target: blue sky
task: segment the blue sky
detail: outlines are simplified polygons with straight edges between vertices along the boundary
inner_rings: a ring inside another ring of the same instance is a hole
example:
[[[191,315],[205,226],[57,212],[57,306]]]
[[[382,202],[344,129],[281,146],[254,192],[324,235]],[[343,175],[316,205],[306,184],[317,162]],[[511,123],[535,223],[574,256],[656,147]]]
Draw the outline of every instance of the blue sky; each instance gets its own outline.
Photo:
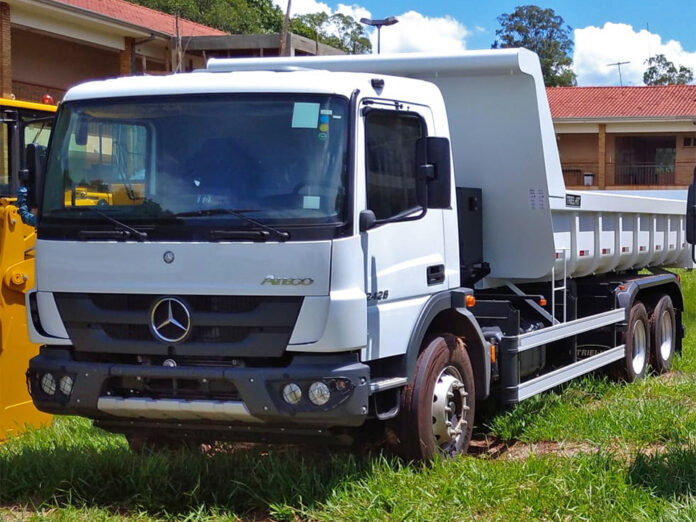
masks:
[[[575,44],[574,67],[580,85],[619,85],[618,69],[606,65],[618,61],[630,61],[622,67],[622,80],[624,85],[641,85],[645,59],[660,52],[676,63],[688,66],[696,71],[696,0],[636,0],[559,0],[536,4],[543,8],[550,7],[572,27]],[[382,29],[382,52],[445,51],[449,50],[490,48],[499,25],[496,19],[501,13],[509,13],[524,2],[455,0],[426,2],[410,0],[361,0],[353,4],[316,0],[292,0],[293,15],[321,10],[329,12],[344,12],[358,18],[362,16],[377,18],[395,15],[401,23]],[[284,9],[288,0],[274,0]],[[376,34],[372,45],[376,48]]]

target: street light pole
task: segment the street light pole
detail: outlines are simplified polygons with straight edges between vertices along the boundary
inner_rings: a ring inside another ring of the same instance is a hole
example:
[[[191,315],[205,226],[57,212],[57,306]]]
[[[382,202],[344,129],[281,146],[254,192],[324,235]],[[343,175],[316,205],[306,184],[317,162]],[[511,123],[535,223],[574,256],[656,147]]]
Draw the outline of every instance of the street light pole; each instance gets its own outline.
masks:
[[[369,25],[377,28],[378,38],[378,45],[377,54],[380,54],[381,48],[381,28],[384,26],[394,25],[394,24],[398,23],[398,18],[391,16],[384,19],[375,19],[361,18],[360,22],[366,25]]]

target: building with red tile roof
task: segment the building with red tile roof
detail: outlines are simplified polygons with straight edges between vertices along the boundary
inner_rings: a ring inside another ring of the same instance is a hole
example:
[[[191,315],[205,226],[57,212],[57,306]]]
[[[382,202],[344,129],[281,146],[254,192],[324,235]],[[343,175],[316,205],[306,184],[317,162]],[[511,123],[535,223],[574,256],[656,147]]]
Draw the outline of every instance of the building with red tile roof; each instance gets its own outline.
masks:
[[[663,86],[600,87],[551,87],[546,90],[557,137],[557,142],[566,184],[571,187],[628,189],[633,188],[669,188],[682,189],[691,183],[696,162],[696,85],[667,85]]]
[[[230,35],[220,30],[184,19],[178,19],[174,16],[123,0],[0,0],[0,96],[39,101],[45,92],[60,100],[68,87],[88,80],[135,74],[163,74],[175,71],[186,71],[203,67],[208,56],[278,56],[280,44],[280,35]],[[285,47],[291,55],[310,54],[336,54],[338,50],[297,35],[289,34]]]
[[[696,115],[696,85],[662,85],[656,86],[607,87],[553,87],[546,90],[554,121],[595,119],[599,120],[616,119],[694,119]]]
[[[123,0],[61,0],[54,3],[59,4],[64,4],[73,8],[93,13],[112,20],[117,23],[123,22],[155,32],[165,34],[171,37],[176,36],[176,17],[153,9]],[[179,19],[179,36],[215,36],[228,34],[226,32],[188,20]]]

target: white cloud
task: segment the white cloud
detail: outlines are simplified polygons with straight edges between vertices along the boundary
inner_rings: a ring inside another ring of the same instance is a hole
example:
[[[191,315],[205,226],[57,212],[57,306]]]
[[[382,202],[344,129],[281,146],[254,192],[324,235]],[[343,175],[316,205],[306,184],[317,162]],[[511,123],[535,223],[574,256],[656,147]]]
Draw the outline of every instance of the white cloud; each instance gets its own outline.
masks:
[[[591,26],[574,30],[575,49],[573,60],[573,69],[577,75],[578,85],[619,85],[619,73],[617,67],[607,65],[618,62],[631,62],[620,66],[623,85],[643,85],[642,76],[646,68],[645,62],[649,57],[664,53],[665,57],[676,64],[690,67],[696,71],[696,52],[687,52],[678,41],[672,40],[663,43],[661,36],[644,30],[636,31],[631,25],[607,22],[602,28]]]
[[[415,11],[409,11],[396,17],[400,22],[393,26],[383,27],[381,47],[383,53],[410,52],[452,52],[466,49],[466,37],[470,35],[470,31],[461,23],[451,16],[437,17],[427,17]],[[377,50],[377,34],[375,30],[370,37],[374,49]]]
[[[326,3],[314,0],[291,0],[291,17],[299,15],[315,13],[322,11],[332,15],[332,9]],[[287,0],[274,0],[274,3],[285,13],[287,9]]]
[[[438,17],[427,17],[418,12],[411,10],[395,17],[400,21],[395,25],[382,28],[381,41],[382,53],[411,52],[454,52],[466,49],[466,38],[472,33],[462,23],[450,16]],[[363,18],[372,18],[371,12],[363,6],[356,4],[345,4],[339,3],[337,8],[334,12],[326,3],[315,0],[292,0],[291,9],[291,16],[323,11],[330,15],[335,12],[348,15],[357,21]],[[373,48],[376,53],[378,40],[377,31],[372,28],[366,28],[366,32],[370,38]],[[283,11],[287,10],[287,0],[273,0]],[[486,31],[477,26],[476,31]]]
[[[339,3],[335,12],[350,16],[355,20],[359,22],[361,18],[372,18],[372,14],[366,7],[360,6],[356,4],[348,5]]]

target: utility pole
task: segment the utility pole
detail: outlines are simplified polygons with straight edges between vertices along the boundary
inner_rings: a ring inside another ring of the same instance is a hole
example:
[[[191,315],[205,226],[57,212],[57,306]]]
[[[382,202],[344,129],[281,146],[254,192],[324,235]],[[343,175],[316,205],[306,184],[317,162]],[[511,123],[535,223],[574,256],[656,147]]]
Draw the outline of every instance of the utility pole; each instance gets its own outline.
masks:
[[[623,65],[631,63],[630,61],[625,61],[623,62],[617,62],[609,64],[606,65],[609,66],[617,66],[618,68],[619,75],[620,79],[620,86],[623,86],[622,80],[621,69],[621,65]]]
[[[279,56],[286,56],[287,50],[287,42],[289,26],[290,15],[291,7],[291,0],[288,0],[287,9],[286,11],[282,29],[280,39],[279,52]]]
[[[181,39],[180,26],[180,19],[178,11],[175,18],[176,40],[176,67],[174,72],[177,73],[182,72],[183,56]]]

